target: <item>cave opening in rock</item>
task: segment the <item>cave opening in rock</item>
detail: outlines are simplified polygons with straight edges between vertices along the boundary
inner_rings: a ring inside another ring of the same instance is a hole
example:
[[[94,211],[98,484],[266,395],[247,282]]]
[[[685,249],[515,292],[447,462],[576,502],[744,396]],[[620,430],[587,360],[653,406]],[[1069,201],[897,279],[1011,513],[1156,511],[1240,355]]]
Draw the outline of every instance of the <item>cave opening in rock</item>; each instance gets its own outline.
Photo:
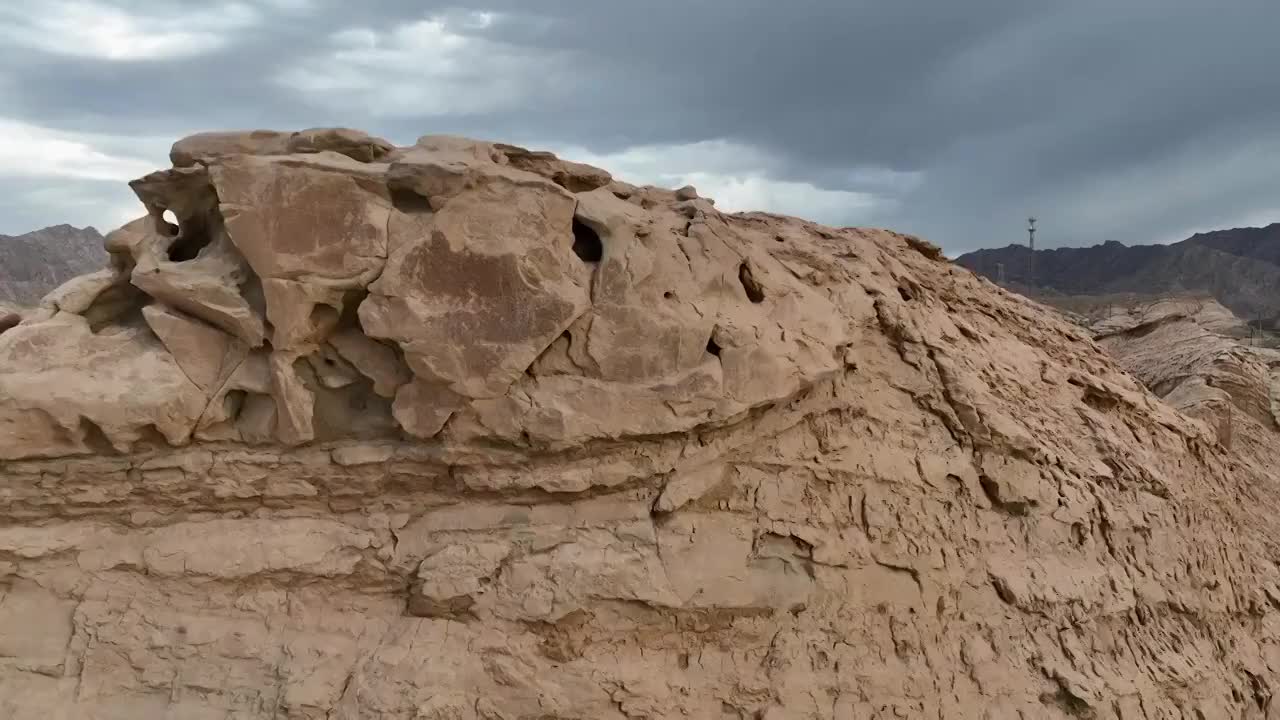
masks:
[[[765,296],[763,288],[755,278],[750,265],[744,262],[739,266],[739,279],[750,302],[757,304],[763,302]]]
[[[409,214],[428,213],[432,212],[432,208],[427,197],[412,189],[403,187],[390,187],[390,199],[394,208],[403,213]]]
[[[79,423],[79,429],[83,445],[93,452],[102,455],[112,455],[117,454],[117,450],[100,425],[89,418],[81,416]]]
[[[183,262],[195,259],[203,249],[212,242],[213,237],[207,217],[198,215],[179,222],[178,231],[168,249],[168,258],[174,262]]]
[[[233,421],[239,418],[241,412],[245,405],[248,395],[247,391],[240,389],[235,389],[227,392],[223,399],[224,414],[228,419]]]
[[[574,217],[572,224],[572,230],[574,238],[573,251],[584,263],[597,263],[602,259],[603,253],[602,241],[596,231]]]

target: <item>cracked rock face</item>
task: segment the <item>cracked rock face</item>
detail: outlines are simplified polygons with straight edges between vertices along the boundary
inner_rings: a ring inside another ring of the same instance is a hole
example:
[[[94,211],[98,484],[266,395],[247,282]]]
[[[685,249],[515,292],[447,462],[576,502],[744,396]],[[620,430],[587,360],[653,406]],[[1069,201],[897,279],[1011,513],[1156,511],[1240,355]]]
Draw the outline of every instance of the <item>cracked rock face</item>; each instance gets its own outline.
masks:
[[[512,146],[430,135],[402,149],[350,129],[202,134],[175,143],[172,167],[133,182],[147,215],[107,236],[111,268],[70,282],[28,315],[0,325],[0,718],[592,718],[1271,718],[1279,668],[1275,453],[1260,445],[1243,454],[1148,393],[1073,325],[950,264],[925,242],[886,231],[834,229],[764,213],[723,214],[693,189],[640,188],[613,180],[605,171]]]

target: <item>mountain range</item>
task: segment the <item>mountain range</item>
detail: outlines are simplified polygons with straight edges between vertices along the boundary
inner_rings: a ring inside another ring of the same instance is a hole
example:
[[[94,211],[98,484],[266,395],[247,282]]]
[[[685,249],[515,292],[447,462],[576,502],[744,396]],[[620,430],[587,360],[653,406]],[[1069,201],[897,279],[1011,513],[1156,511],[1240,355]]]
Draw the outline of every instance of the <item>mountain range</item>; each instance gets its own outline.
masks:
[[[0,302],[21,305],[34,305],[49,291],[71,278],[104,267],[108,257],[103,247],[104,237],[93,227],[77,228],[63,223],[17,236],[0,235]]]
[[[1095,246],[1036,250],[1033,259],[1027,246],[1012,244],[1003,248],[978,250],[958,257],[955,263],[1007,286],[1051,302],[1052,296],[1135,294],[1152,296],[1196,293],[1211,295],[1239,316],[1273,329],[1280,326],[1280,222],[1260,228],[1241,228],[1200,233],[1175,244],[1129,246],[1112,240]],[[1029,283],[1030,260],[1034,260],[1034,273]]]

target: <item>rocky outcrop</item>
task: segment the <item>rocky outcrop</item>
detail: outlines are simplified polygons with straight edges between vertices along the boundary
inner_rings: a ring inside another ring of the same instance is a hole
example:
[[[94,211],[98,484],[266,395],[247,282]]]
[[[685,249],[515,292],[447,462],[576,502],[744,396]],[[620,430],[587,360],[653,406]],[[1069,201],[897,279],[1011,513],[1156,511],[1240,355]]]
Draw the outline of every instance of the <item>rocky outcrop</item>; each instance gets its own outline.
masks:
[[[589,167],[512,146],[433,136],[401,149],[350,130],[200,135],[174,145],[174,166],[133,183],[148,215],[110,234],[111,268],[64,287],[0,338],[0,717],[515,718],[1268,717],[1278,680],[1275,464],[1227,450],[1209,431],[1150,396],[1076,327],[947,263],[932,245],[887,231],[829,228],[763,213],[723,214],[693,189],[636,188]]]
[[[1280,356],[1279,350],[1243,344],[1235,335],[1244,323],[1215,302],[1199,299],[1172,298],[1125,309],[1101,319],[1092,325],[1098,343],[1161,398],[1187,414],[1204,420],[1224,445],[1243,445],[1239,449],[1267,462],[1280,440]]]
[[[1211,297],[1192,295],[1179,295],[1145,299],[1135,298],[1128,302],[1111,302],[1104,306],[1095,306],[1090,316],[1079,318],[1079,322],[1089,327],[1096,337],[1113,335],[1145,327],[1151,327],[1153,323],[1186,320],[1210,334],[1230,338],[1243,338],[1247,342],[1255,342],[1251,336],[1254,328]]]

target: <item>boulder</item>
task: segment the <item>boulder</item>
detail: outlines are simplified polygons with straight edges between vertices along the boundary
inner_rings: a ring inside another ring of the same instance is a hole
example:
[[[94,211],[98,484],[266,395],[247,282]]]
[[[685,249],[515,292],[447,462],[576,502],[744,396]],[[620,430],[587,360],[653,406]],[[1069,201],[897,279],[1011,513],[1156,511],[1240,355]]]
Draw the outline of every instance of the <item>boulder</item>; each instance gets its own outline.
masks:
[[[176,446],[187,443],[209,396],[189,378],[171,353],[144,327],[127,327],[94,333],[83,317],[61,312],[49,321],[20,325],[0,335],[0,451],[0,460],[24,457],[53,457],[73,454],[130,452],[138,443],[158,441]]]

